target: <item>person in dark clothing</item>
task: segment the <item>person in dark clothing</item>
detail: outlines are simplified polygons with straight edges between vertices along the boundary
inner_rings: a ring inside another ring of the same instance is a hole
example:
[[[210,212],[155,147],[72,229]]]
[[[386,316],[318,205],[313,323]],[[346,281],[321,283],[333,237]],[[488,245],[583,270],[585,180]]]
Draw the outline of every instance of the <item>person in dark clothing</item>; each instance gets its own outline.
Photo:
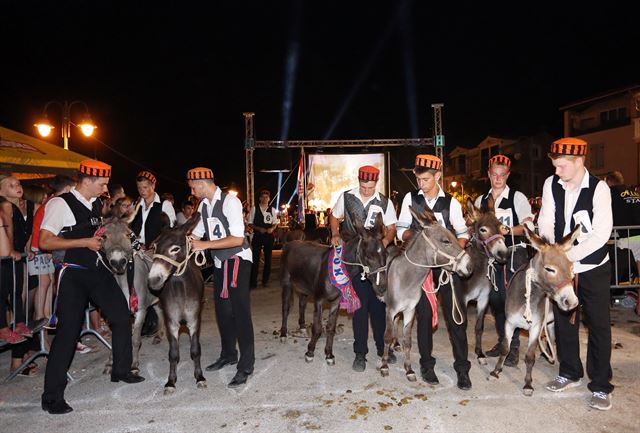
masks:
[[[140,240],[141,244],[148,249],[157,237],[166,221],[163,221],[163,214],[172,228],[176,221],[175,211],[172,204],[167,200],[161,201],[160,197],[155,191],[156,183],[156,179],[154,175],[147,171],[141,171],[136,178],[136,184],[140,198],[138,202],[140,208],[131,225],[132,230]]]
[[[63,398],[67,383],[66,374],[74,355],[86,306],[89,301],[100,309],[111,325],[112,335],[113,366],[111,376],[111,382],[139,383],[145,379],[131,372],[132,356],[131,322],[127,302],[112,273],[96,258],[102,244],[102,237],[94,234],[101,224],[101,203],[97,198],[106,191],[112,167],[97,160],[86,160],[80,163],[77,187],[69,192],[53,198],[46,204],[45,213],[41,226],[39,247],[48,251],[65,250],[64,265],[58,274],[59,286],[57,309],[58,322],[57,333],[52,344],[47,365],[41,404],[43,410],[53,414],[65,414],[73,410]]]
[[[253,230],[252,249],[253,262],[252,266],[250,282],[250,287],[253,288],[257,287],[259,261],[261,250],[264,252],[264,264],[262,278],[262,286],[267,287],[271,270],[272,253],[274,241],[274,231],[278,225],[277,214],[277,209],[269,205],[270,197],[270,192],[264,188],[259,194],[259,203],[251,209],[248,219],[249,225]]]

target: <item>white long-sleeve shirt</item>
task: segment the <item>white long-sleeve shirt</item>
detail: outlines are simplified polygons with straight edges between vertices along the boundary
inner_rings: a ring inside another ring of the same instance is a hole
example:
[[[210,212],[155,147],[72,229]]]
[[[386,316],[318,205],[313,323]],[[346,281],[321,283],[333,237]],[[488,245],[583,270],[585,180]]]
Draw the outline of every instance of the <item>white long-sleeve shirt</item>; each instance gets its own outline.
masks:
[[[452,197],[449,210],[449,219],[457,238],[469,239],[468,230],[464,219],[461,205],[458,200]],[[397,224],[397,238],[402,241],[402,236],[405,231],[410,228],[413,218],[408,207],[412,204],[411,191],[405,195],[402,203],[400,213]],[[440,188],[438,194],[434,199],[429,199],[425,196],[421,188],[417,193],[424,196],[427,206],[432,210],[437,200],[441,197],[445,197],[445,193]],[[436,215],[440,223],[444,226],[444,222]]]

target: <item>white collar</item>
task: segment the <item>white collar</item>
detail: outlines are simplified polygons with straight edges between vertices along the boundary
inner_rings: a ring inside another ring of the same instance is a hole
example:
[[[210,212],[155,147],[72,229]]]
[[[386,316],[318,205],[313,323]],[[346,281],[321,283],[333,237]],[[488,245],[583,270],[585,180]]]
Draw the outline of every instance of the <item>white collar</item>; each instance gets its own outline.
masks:
[[[214,204],[216,201],[221,199],[221,188],[217,186],[216,185],[216,190],[214,193],[212,200],[210,200],[205,196],[202,201],[208,205],[212,209]]]
[[[359,187],[357,187],[347,192],[349,193],[353,195],[354,195],[360,199],[360,201],[364,203],[364,201],[362,197],[359,192]],[[367,203],[368,202],[374,199],[381,200],[379,191],[376,190],[372,196],[367,199]]]
[[[149,208],[153,207],[153,203],[161,203],[160,198],[157,192],[155,193],[154,194],[154,198],[152,204]],[[146,207],[146,203],[144,199],[144,198],[141,197],[139,201],[143,209],[144,210],[148,210]]]
[[[510,190],[509,186],[507,184],[504,189],[500,195],[499,194],[498,199],[504,199],[508,198],[508,197]],[[492,187],[487,194],[491,194],[493,189]],[[499,200],[495,200],[496,202]]]
[[[441,197],[445,197],[445,193],[444,192],[440,187],[438,184],[437,186],[439,190],[438,194],[432,199],[427,198],[427,197],[422,189],[419,189],[418,191],[418,195],[422,195],[425,199],[427,201],[432,201],[436,200]]]
[[[82,194],[77,191],[75,187],[72,187],[70,191],[76,198],[82,202],[86,203],[90,205],[90,207],[97,198],[95,197],[90,198],[92,199],[87,200]]]
[[[589,179],[590,175],[588,170],[585,166],[585,170],[580,186],[579,190],[580,189],[588,188],[589,186]],[[558,183],[566,190],[566,188],[567,182],[564,181],[560,179],[558,179]]]

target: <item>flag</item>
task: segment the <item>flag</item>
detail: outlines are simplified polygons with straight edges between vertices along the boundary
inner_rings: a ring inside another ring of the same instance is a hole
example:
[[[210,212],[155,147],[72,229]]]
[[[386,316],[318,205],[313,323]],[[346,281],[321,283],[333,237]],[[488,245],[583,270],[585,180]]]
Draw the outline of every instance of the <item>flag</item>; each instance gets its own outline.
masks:
[[[298,173],[298,180],[297,178],[298,186],[297,190],[298,200],[298,222],[303,225],[305,221],[305,215],[304,196],[305,192],[304,185],[304,172],[305,174],[304,165],[304,153],[301,153],[299,166]]]

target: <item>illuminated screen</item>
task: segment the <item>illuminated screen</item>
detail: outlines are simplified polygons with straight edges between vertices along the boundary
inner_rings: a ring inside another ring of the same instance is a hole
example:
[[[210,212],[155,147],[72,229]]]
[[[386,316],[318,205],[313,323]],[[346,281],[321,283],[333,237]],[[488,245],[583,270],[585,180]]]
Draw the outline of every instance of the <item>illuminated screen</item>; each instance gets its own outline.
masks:
[[[383,194],[387,194],[386,188],[385,153],[377,153],[373,154],[342,154],[338,155],[318,154],[308,154],[307,204],[310,209],[321,210],[333,207],[339,195],[343,192],[358,186],[358,168],[367,165],[372,165],[380,170],[380,176],[376,189]]]

